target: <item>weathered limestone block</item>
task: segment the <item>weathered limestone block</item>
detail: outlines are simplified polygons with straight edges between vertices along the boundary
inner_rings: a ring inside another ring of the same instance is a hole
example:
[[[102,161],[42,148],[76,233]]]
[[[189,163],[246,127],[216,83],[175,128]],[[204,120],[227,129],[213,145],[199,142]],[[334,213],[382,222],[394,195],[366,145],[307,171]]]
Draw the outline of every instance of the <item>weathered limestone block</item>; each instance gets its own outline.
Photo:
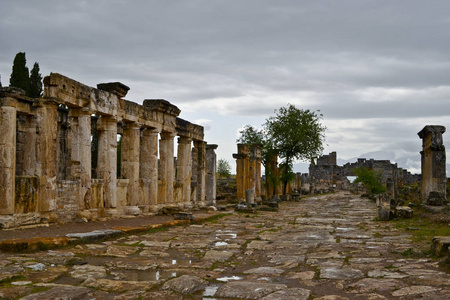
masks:
[[[397,206],[395,210],[396,212],[396,216],[400,218],[412,218],[413,214],[413,210],[410,207],[406,206]]]
[[[448,254],[450,249],[449,250],[450,244],[450,237],[448,236],[436,236],[438,237],[433,237],[432,242],[431,249],[433,254],[437,256],[443,256]]]
[[[389,194],[380,194],[377,198],[377,204],[378,218],[381,220],[389,220],[393,218],[395,214],[395,205],[393,208],[391,204],[392,200]]]

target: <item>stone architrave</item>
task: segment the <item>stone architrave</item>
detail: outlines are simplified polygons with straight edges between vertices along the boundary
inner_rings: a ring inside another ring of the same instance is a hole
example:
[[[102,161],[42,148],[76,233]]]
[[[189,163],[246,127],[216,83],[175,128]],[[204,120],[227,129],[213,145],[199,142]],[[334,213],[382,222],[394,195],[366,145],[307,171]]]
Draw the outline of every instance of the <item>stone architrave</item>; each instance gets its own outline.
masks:
[[[148,195],[143,196],[148,202],[144,204],[150,207],[155,208],[158,203],[158,149],[159,129],[150,129],[148,128],[143,131],[141,136],[140,159],[140,178],[148,183]]]
[[[58,116],[57,103],[49,101],[47,102],[41,102],[38,104],[36,117],[37,121],[37,132],[39,132],[36,143],[37,145],[37,174],[40,176],[39,183],[38,211],[42,212],[48,212],[56,210],[57,182],[57,144],[54,142],[57,141],[57,133],[58,129],[57,122]]]
[[[249,149],[248,145],[244,144],[238,144],[238,153],[232,155],[236,160],[236,171],[237,199],[240,201],[244,201],[246,198],[246,191],[248,188],[248,183],[247,178],[249,166]]]
[[[0,136],[1,134],[0,144],[0,214],[14,214],[15,184],[16,149],[16,108],[12,106],[0,106]]]
[[[103,180],[104,202],[104,208],[117,208],[117,118],[104,115],[99,118],[97,128],[99,134],[98,151],[98,178]]]
[[[446,174],[446,153],[442,135],[446,130],[445,126],[430,125],[426,125],[418,134],[422,141],[421,159],[422,163],[421,167],[422,171],[422,183],[421,190],[423,202],[429,205],[445,205],[446,201],[446,185],[447,181]]]
[[[215,206],[216,202],[216,160],[217,160],[216,156],[215,149],[217,149],[218,145],[212,144],[206,144],[206,171],[207,169],[206,176],[206,197],[207,205],[211,206]]]
[[[139,202],[139,198],[140,154],[140,127],[138,123],[126,123],[123,131],[121,147],[122,165],[122,177],[128,179],[127,198],[127,205],[132,206],[137,206]]]
[[[192,139],[187,137],[179,137],[178,140],[177,163],[177,170],[176,179],[180,182],[182,186],[181,201],[187,204],[190,203],[191,185],[191,147]]]
[[[174,190],[173,184],[174,182],[174,138],[177,134],[173,132],[163,132],[159,135],[161,136],[159,154],[160,152],[160,174],[161,186],[160,193],[157,197],[165,204],[170,204],[174,202],[173,196]]]
[[[197,202],[198,206],[203,207],[206,205],[205,200],[206,195],[205,190],[206,184],[205,186],[206,174],[206,142],[200,141],[194,141],[195,152],[197,153],[197,171],[196,169],[197,177]]]

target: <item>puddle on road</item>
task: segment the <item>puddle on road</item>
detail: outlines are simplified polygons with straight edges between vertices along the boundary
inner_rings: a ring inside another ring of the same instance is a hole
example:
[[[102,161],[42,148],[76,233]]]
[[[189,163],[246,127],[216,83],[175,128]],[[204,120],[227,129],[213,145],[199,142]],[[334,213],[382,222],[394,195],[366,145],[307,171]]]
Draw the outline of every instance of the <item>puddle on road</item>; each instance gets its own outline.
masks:
[[[172,259],[171,262],[171,264],[175,266],[175,265],[180,266],[188,266],[192,265],[192,260],[188,259]]]
[[[227,276],[223,277],[217,278],[218,281],[225,282],[229,282],[231,280],[242,280],[243,278],[239,276]]]
[[[217,242],[213,245],[217,247],[223,246],[225,246],[229,245],[228,242],[218,241],[220,242]]]
[[[144,271],[126,270],[121,271],[116,271],[110,272],[114,280],[138,281],[155,281],[166,280],[177,276],[177,272],[158,270],[148,270]]]
[[[226,230],[222,231],[223,230],[217,230],[216,233],[216,237],[217,239],[225,237],[226,238],[233,239],[237,238],[237,234],[230,230]]]
[[[206,287],[204,292],[203,293],[203,297],[204,299],[208,299],[210,300],[215,299],[211,297],[213,297],[217,291],[219,287],[218,285],[211,285]]]

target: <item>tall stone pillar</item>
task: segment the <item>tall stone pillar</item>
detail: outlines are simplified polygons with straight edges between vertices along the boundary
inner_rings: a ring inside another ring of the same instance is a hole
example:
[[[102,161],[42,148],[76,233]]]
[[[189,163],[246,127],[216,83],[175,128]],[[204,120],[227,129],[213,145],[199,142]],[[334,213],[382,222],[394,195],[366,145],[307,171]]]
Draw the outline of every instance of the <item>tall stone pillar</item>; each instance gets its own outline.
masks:
[[[160,134],[161,138],[160,143],[160,170],[161,190],[161,194],[157,196],[165,204],[173,203],[173,198],[174,168],[174,138],[176,135],[176,133],[170,132],[164,132]]]
[[[37,149],[37,171],[39,178],[39,186],[38,209],[41,212],[48,212],[56,210],[57,174],[57,147],[58,125],[57,121],[58,117],[57,104],[52,102],[40,102],[37,107],[36,121],[38,136],[36,143]]]
[[[206,176],[206,142],[200,141],[195,141],[194,144],[197,154],[197,202],[200,207],[206,206],[205,200],[206,198],[205,184]]]
[[[205,184],[206,188],[206,201],[208,206],[216,206],[216,159],[217,161],[215,150],[218,146],[214,144],[206,144],[206,180]]]
[[[15,176],[16,154],[16,108],[11,106],[0,106],[0,137],[1,135],[0,144],[0,214],[13,214],[15,205],[14,201],[15,197]]]
[[[182,197],[181,201],[188,205],[190,204],[191,184],[191,177],[192,173],[191,168],[191,145],[192,139],[185,137],[178,137],[177,166],[177,175],[176,177],[177,181],[181,183],[182,187]]]
[[[98,178],[103,180],[104,202],[104,208],[117,208],[117,120],[115,117],[107,116],[102,116],[98,119],[97,128],[99,134],[98,149],[98,164],[97,168]]]
[[[149,206],[151,210],[156,210],[156,206],[158,203],[158,145],[159,129],[145,129],[142,133],[141,137],[140,170],[140,178],[145,181],[148,181],[148,194],[144,198],[148,199],[148,203],[144,203]]]
[[[122,170],[121,175],[129,181],[127,191],[127,205],[133,206],[137,206],[139,201],[139,191],[140,187],[139,183],[140,169],[140,126],[136,123],[126,123],[123,131],[121,147],[122,165]]]
[[[192,204],[196,207],[198,207],[197,190],[197,185],[198,185],[197,181],[198,161],[198,149],[194,147],[191,150],[191,195],[190,199]]]
[[[248,188],[247,176],[249,168],[249,149],[248,145],[244,144],[238,144],[238,153],[232,155],[236,160],[236,172],[237,198],[240,202],[246,199],[246,191]]]
[[[78,207],[82,210],[91,208],[91,168],[92,162],[91,153],[91,112],[87,109],[81,109],[71,108],[70,113],[72,118],[71,127],[72,141],[70,158],[71,157],[72,164],[71,173],[71,179],[78,180],[80,181],[80,189]]]
[[[445,205],[446,201],[446,185],[447,181],[446,174],[446,156],[445,147],[443,144],[443,140],[442,135],[446,130],[445,126],[426,125],[418,134],[422,141],[422,152],[421,150],[422,163],[421,167],[422,171],[422,185],[421,190],[423,202],[429,205]]]
[[[257,197],[261,197],[261,164],[262,160],[261,153],[261,146],[254,146],[255,165],[255,196]]]

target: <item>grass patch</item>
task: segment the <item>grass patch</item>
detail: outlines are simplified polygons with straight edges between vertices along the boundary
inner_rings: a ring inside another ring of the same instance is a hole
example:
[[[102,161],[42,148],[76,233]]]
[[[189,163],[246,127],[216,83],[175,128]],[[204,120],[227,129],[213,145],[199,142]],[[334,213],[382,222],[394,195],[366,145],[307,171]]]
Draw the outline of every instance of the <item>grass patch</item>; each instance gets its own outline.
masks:
[[[413,242],[421,243],[422,242],[430,242],[434,236],[450,236],[450,228],[446,222],[442,222],[434,219],[432,214],[426,213],[420,210],[415,210],[415,216],[409,219],[394,220],[396,229],[400,229],[405,230],[411,233]]]
[[[6,278],[2,280],[0,280],[0,284],[6,284],[16,281],[22,281],[26,279],[26,277],[22,275],[14,275],[8,278]]]

